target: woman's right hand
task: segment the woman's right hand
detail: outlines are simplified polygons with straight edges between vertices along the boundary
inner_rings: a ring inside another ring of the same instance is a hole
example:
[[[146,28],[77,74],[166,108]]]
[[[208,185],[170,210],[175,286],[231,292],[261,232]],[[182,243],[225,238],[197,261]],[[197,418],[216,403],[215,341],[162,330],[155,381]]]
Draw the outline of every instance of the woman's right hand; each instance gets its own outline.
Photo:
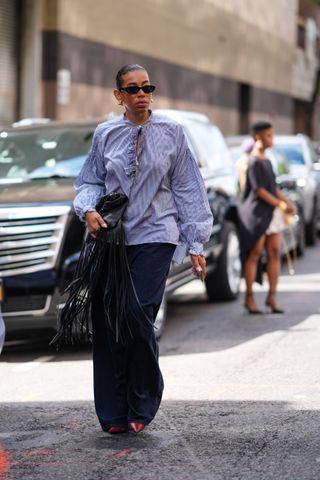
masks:
[[[297,210],[294,204],[289,201],[287,201],[287,207],[285,211],[285,213],[292,215],[295,215],[297,212]]]
[[[85,219],[87,227],[87,228],[89,232],[93,238],[96,238],[96,232],[101,228],[107,228],[107,225],[99,213],[95,211],[89,211],[85,213]]]
[[[291,215],[295,215],[297,212],[296,206],[292,202],[287,199],[285,200],[280,200],[277,206],[285,213]]]

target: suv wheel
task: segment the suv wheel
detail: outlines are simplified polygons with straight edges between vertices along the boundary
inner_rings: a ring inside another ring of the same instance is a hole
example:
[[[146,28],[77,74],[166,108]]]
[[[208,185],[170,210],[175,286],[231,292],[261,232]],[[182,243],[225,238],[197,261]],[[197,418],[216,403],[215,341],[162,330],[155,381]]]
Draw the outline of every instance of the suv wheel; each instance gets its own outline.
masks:
[[[212,273],[208,274],[205,280],[206,288],[209,301],[224,301],[233,300],[237,298],[239,292],[241,276],[240,243],[235,226],[231,222],[226,222],[222,234],[222,242],[224,247],[220,255],[216,269]]]
[[[312,246],[316,244],[317,238],[317,233],[316,214],[315,208],[314,206],[310,222],[306,224],[306,244]]]
[[[297,236],[297,244],[296,248],[297,256],[301,257],[304,254],[306,245],[305,230],[305,225],[302,217],[301,215],[299,222]]]
[[[159,340],[163,333],[165,326],[167,315],[167,299],[165,294],[164,296],[160,306],[155,322],[155,336],[157,340]]]

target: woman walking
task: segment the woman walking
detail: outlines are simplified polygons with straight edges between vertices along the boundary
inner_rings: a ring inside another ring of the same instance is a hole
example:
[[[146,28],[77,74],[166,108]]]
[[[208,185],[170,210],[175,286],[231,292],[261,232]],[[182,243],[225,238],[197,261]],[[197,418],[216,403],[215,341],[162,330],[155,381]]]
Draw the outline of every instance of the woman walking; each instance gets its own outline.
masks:
[[[92,302],[93,351],[94,373],[94,392],[96,412],[103,430],[112,433],[120,433],[129,430],[140,432],[154,417],[159,407],[163,389],[163,379],[158,363],[158,350],[153,325],[163,296],[167,274],[177,243],[184,242],[191,257],[194,275],[201,270],[204,278],[206,270],[202,244],[209,240],[212,228],[212,218],[203,181],[195,161],[187,145],[181,126],[167,117],[154,114],[149,109],[155,87],[151,85],[147,71],[141,65],[126,65],[117,74],[114,94],[118,102],[125,110],[123,116],[98,125],[94,135],[91,151],[75,183],[77,193],[74,203],[76,214],[86,222],[89,233],[95,237],[99,228],[109,228],[95,207],[100,197],[112,192],[125,194],[129,201],[123,220],[127,258],[134,287],[130,293],[125,315],[131,331],[124,342],[117,337],[106,318],[103,301],[103,297],[108,274],[108,264],[103,269]]]
[[[273,129],[271,124],[267,122],[258,122],[252,127],[255,144],[249,161],[245,188],[243,200],[239,208],[240,226],[240,237],[244,268],[244,276],[246,284],[246,294],[244,306],[250,314],[259,314],[263,312],[258,309],[253,295],[253,284],[256,279],[261,282],[261,272],[258,265],[262,253],[265,248],[267,255],[267,262],[266,269],[269,285],[269,290],[266,300],[266,306],[271,309],[271,313],[284,313],[278,308],[276,300],[276,291],[280,270],[280,251],[283,229],[285,228],[284,213],[291,214],[297,213],[295,207],[285,196],[277,185],[271,162],[267,159],[265,150],[273,145]]]

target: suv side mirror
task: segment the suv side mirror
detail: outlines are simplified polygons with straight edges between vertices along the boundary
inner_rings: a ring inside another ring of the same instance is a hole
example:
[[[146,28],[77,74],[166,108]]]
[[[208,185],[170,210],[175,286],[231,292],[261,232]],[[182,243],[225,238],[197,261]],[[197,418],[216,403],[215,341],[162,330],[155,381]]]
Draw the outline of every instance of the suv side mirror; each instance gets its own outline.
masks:
[[[279,187],[282,189],[296,190],[297,186],[296,181],[292,176],[283,174],[283,175],[278,176],[276,180]]]

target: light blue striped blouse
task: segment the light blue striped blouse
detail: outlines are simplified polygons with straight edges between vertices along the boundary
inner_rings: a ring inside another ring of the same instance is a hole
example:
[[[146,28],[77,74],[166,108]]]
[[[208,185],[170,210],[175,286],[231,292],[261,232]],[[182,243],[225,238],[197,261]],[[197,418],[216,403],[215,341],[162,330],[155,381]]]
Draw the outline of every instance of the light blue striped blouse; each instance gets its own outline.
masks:
[[[203,253],[203,244],[209,240],[213,222],[202,177],[187,144],[182,128],[178,123],[163,115],[152,113],[147,121],[141,125],[134,124],[124,116],[103,123],[97,126],[89,154],[75,183],[76,194],[74,205],[77,214],[83,221],[85,212],[94,210],[98,199],[107,193],[118,192],[126,194],[130,198],[123,222],[127,245],[160,242],[176,244],[182,243],[186,244],[188,253],[199,254]],[[137,142],[140,131],[140,139],[137,153]]]

